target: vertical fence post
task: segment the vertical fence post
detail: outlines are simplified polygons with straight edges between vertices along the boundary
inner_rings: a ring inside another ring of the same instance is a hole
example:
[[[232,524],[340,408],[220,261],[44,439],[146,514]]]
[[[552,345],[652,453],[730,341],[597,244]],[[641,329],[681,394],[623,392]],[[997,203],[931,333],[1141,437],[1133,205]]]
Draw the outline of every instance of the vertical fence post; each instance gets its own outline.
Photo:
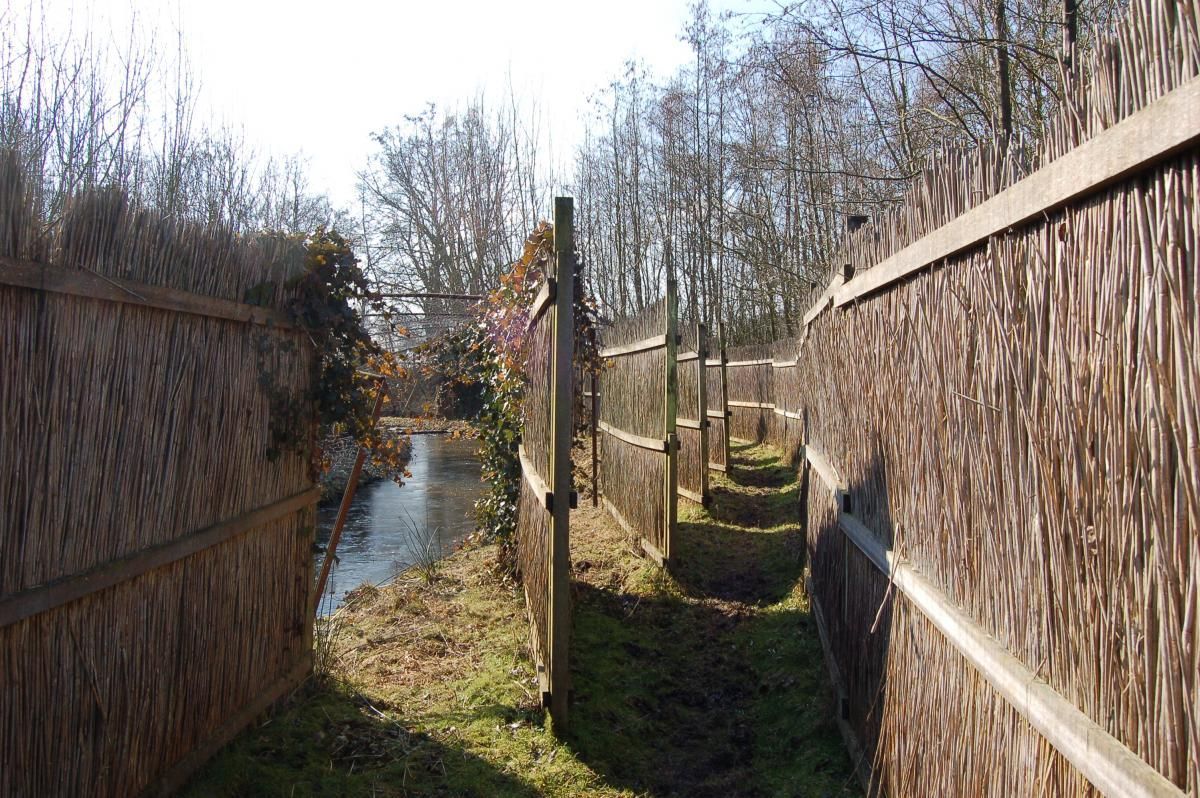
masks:
[[[556,736],[566,731],[569,682],[568,652],[570,623],[569,590],[569,520],[571,487],[572,397],[572,381],[574,329],[574,293],[575,261],[573,239],[573,199],[558,196],[555,200],[553,240],[556,287],[553,338],[550,471],[553,500],[551,533],[549,537],[549,612],[547,665],[550,694],[550,712]]]
[[[677,379],[678,315],[677,284],[672,278],[667,284],[667,296],[664,310],[666,333],[664,385],[664,436],[666,443],[666,460],[664,537],[663,558],[669,563],[673,554],[673,540],[677,524],[678,454],[677,423],[678,385]]]
[[[730,417],[728,393],[726,339],[724,322],[718,322],[718,328],[721,392],[721,410],[723,417],[724,434],[722,444],[724,451],[724,462],[728,473],[730,465]]]
[[[697,417],[700,425],[699,438],[700,491],[703,505],[707,506],[710,499],[708,462],[710,441],[709,429],[710,425],[707,412],[707,365],[708,349],[706,325],[699,322],[696,326],[697,348],[697,392],[698,396]]]
[[[599,405],[597,371],[593,369],[590,374],[591,411],[590,416],[591,451],[592,499],[593,507],[598,507],[599,501],[598,462],[598,415]],[[589,330],[590,345],[593,353],[597,352],[596,331],[592,326]]]

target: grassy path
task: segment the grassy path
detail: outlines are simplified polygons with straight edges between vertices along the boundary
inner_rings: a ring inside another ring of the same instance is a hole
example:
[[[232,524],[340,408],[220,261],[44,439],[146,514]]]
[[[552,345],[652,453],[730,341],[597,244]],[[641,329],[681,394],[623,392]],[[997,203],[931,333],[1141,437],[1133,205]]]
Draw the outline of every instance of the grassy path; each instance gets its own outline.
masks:
[[[533,670],[524,649],[528,629],[519,592],[492,575],[490,546],[462,552],[447,560],[432,582],[411,575],[382,590],[366,590],[343,615],[331,651],[334,676],[309,685],[280,712],[239,737],[190,785],[188,795],[371,796],[838,796],[859,794],[834,724],[817,635],[801,590],[803,544],[796,520],[797,487],[794,476],[767,448],[739,448],[731,472],[714,483],[714,502],[707,512],[682,501],[676,565],[668,576],[636,556],[616,526],[584,497],[571,522],[575,620],[572,656],[574,691],[570,732],[561,743],[549,733],[532,691]]]

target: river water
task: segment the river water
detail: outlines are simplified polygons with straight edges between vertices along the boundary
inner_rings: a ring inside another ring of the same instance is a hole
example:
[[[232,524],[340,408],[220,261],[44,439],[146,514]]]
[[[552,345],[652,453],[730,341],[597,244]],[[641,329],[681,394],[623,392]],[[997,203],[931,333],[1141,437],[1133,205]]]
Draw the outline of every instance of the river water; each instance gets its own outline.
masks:
[[[474,503],[484,492],[476,451],[476,442],[438,434],[412,435],[411,477],[401,487],[387,479],[358,487],[337,550],[338,562],[333,566],[320,611],[326,615],[341,605],[347,592],[366,582],[379,584],[420,559],[422,550],[441,556],[474,530]],[[338,503],[319,508],[317,541],[323,549],[327,544],[338,512]],[[324,555],[317,555],[317,571]]]

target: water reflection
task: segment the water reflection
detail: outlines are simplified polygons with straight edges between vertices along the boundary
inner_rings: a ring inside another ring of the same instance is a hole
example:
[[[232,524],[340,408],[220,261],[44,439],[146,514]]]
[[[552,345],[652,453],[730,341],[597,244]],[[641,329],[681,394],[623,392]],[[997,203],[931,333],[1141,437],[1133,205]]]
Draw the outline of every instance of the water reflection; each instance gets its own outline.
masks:
[[[444,435],[414,435],[412,460],[409,466],[412,476],[401,487],[388,480],[360,486],[352,503],[337,551],[338,561],[330,574],[327,595],[322,602],[322,612],[327,613],[341,605],[346,592],[365,582],[380,583],[414,562],[425,533],[436,532],[434,546],[443,553],[474,530],[473,504],[483,491],[474,441],[452,439]],[[327,544],[338,510],[336,503],[318,510],[318,541],[322,548]],[[317,555],[318,570],[323,555]]]

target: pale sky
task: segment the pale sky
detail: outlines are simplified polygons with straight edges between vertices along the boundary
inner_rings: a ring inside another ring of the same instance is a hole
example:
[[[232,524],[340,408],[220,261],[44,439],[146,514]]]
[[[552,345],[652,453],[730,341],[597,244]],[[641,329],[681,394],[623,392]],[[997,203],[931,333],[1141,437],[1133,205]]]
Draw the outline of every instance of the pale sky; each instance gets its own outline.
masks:
[[[132,11],[158,33],[158,46],[171,50],[176,27],[182,27],[185,48],[202,87],[202,103],[217,121],[243,128],[251,146],[280,155],[301,151],[308,157],[313,190],[328,192],[336,204],[351,206],[355,199],[355,173],[363,167],[372,148],[370,133],[395,124],[432,101],[449,108],[483,91],[496,104],[506,100],[510,74],[519,99],[535,99],[552,136],[556,160],[563,163],[580,138],[588,97],[620,74],[627,59],[642,59],[656,76],[668,74],[689,59],[689,49],[678,39],[688,14],[688,0],[603,0],[587,2],[535,0],[432,2],[345,0],[334,2],[246,0],[193,0],[174,4],[142,0],[80,0],[73,5],[77,25],[82,14],[93,31],[124,30]],[[758,0],[713,0],[713,10],[745,11],[772,5]],[[47,13],[66,14],[71,2],[49,0]]]

